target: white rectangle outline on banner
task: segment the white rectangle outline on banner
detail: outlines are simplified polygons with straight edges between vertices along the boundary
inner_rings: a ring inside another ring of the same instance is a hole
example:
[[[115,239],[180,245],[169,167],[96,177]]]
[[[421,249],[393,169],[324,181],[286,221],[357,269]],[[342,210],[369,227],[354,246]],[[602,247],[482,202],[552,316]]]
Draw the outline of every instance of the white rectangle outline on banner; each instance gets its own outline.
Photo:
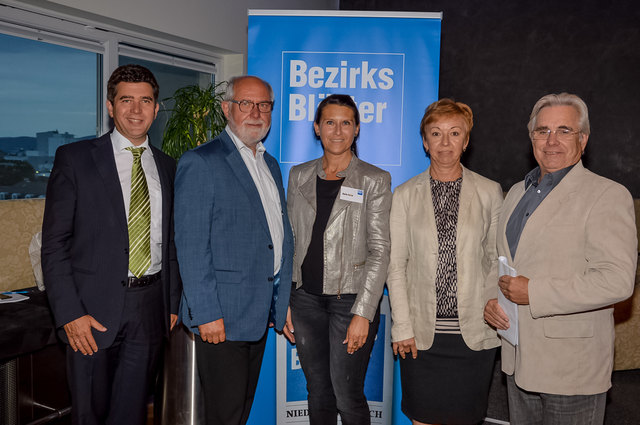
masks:
[[[353,17],[358,18],[362,17],[383,18],[396,18],[419,19],[438,19],[442,20],[443,16],[443,12],[414,12],[378,11],[361,11],[339,10],[287,10],[265,9],[248,9],[248,16],[295,16],[328,17],[343,17],[348,18]]]
[[[389,300],[387,295],[383,295],[380,305],[380,313],[384,315],[385,319],[385,329],[383,375],[383,402],[369,402],[370,407],[378,408],[384,412],[385,402],[388,408],[385,417],[376,422],[376,418],[371,418],[371,425],[392,425],[392,419],[393,387],[394,360],[391,345],[391,316]],[[298,401],[286,402],[287,384],[287,339],[283,336],[278,334],[276,342],[276,425],[304,424],[308,424],[308,416],[302,417],[300,419],[288,418],[293,420],[287,421],[286,414],[287,410],[298,409],[296,408],[307,409],[307,401]],[[337,424],[341,424],[340,417]]]
[[[405,88],[404,84],[405,80],[405,63],[406,53],[363,52],[309,51],[302,50],[296,51],[285,50],[281,52],[281,78],[280,101],[280,119],[279,138],[280,142],[279,151],[279,159],[280,164],[298,164],[302,162],[290,161],[282,161],[283,155],[282,151],[283,147],[283,139],[282,135],[284,122],[282,105],[284,105],[284,90],[285,84],[284,80],[285,76],[284,69],[284,55],[294,53],[325,54],[366,55],[393,55],[402,57],[402,76],[401,80],[402,88],[401,94],[400,141],[399,145],[400,151],[400,162],[388,164],[384,163],[373,163],[373,165],[380,166],[402,166],[403,136],[404,98]],[[308,160],[315,159],[310,157]]]

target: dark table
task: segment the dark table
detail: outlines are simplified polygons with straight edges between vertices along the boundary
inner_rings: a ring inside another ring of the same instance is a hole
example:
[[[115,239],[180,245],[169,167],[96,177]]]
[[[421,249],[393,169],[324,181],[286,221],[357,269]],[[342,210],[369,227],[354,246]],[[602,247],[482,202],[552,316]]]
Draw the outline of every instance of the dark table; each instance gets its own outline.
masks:
[[[0,397],[0,424],[6,425],[41,424],[54,420],[57,425],[69,423],[70,402],[66,377],[65,352],[64,346],[58,342],[53,318],[48,304],[47,295],[36,287],[22,289],[30,299],[17,302],[0,304],[0,384],[4,390]]]
[[[0,362],[12,359],[24,354],[32,353],[50,345],[57,343],[53,318],[49,307],[46,292],[42,292],[36,287],[26,289],[29,299],[18,302],[0,304]]]

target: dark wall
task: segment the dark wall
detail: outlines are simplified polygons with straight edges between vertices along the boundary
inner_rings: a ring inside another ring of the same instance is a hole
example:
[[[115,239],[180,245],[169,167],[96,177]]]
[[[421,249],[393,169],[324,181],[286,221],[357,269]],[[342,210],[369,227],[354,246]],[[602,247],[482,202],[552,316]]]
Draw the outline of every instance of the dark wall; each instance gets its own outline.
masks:
[[[506,191],[535,165],[526,127],[532,106],[542,95],[564,91],[579,95],[588,104],[592,131],[583,160],[592,171],[623,183],[637,199],[640,195],[640,74],[640,2],[636,0],[605,1],[589,0],[580,1],[554,0],[521,1],[517,0],[340,0],[342,10],[359,10],[443,12],[441,54],[440,97],[450,97],[469,104],[475,113],[470,149],[462,157],[466,166],[501,183]]]

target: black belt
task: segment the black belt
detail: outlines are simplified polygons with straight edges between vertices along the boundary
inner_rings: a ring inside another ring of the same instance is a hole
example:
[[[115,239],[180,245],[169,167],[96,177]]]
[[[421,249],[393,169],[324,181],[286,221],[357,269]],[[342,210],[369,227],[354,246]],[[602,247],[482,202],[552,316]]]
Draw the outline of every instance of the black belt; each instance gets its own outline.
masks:
[[[124,286],[128,288],[135,288],[144,287],[149,285],[159,280],[161,276],[161,271],[152,275],[147,275],[140,277],[130,277],[124,282]]]

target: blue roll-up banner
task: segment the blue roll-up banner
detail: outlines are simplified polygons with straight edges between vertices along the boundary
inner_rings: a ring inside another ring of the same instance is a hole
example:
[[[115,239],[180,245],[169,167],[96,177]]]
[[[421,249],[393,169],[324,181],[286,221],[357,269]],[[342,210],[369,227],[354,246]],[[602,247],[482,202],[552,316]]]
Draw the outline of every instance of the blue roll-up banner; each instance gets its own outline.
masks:
[[[391,172],[393,188],[425,170],[429,162],[423,149],[419,129],[420,121],[426,107],[438,98],[439,57],[442,13],[317,11],[250,10],[248,32],[248,74],[260,76],[273,86],[275,100],[271,130],[265,142],[266,149],[280,161],[285,185],[291,166],[322,156],[322,148],[313,131],[313,120],[317,104],[330,93],[350,94],[358,106],[361,118],[361,131],[357,142],[359,158]],[[306,405],[306,384],[293,346],[281,337],[270,332],[261,376],[249,423],[253,425],[276,424],[308,424]],[[398,424],[411,423],[398,411],[399,399],[394,400],[393,415],[391,400],[399,378],[393,379],[394,366],[390,344],[390,316],[386,296],[382,304],[383,317],[371,358],[365,384],[365,393],[370,404],[372,424]],[[273,394],[277,381],[277,397]]]

